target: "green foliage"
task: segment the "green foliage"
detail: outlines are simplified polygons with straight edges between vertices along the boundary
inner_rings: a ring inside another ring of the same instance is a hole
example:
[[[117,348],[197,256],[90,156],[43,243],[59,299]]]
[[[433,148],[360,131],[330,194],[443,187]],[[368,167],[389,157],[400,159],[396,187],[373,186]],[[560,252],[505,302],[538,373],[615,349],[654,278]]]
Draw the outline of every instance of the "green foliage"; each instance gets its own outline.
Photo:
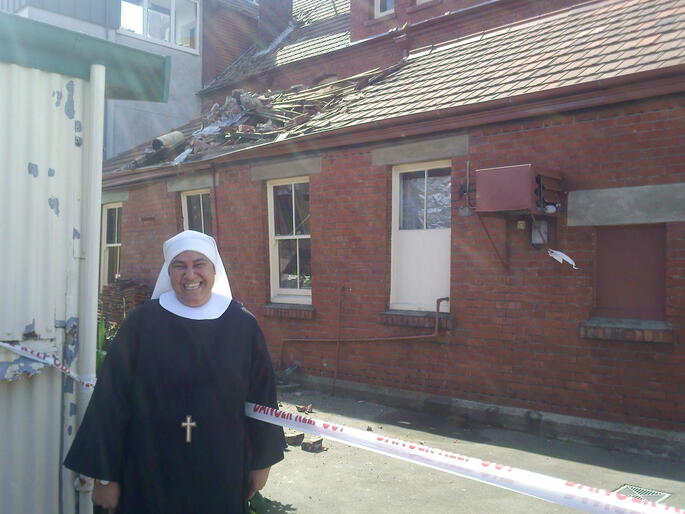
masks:
[[[103,362],[107,352],[107,348],[109,344],[114,338],[118,329],[118,324],[114,322],[108,321],[103,317],[99,317],[97,327],[96,367],[96,374],[98,374],[102,363]]]

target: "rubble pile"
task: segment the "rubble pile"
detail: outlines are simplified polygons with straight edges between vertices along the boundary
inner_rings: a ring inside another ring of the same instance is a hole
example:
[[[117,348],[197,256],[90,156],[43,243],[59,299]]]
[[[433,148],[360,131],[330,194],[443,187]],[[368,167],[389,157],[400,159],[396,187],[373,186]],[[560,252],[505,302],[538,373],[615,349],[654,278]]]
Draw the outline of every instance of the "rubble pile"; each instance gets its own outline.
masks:
[[[242,148],[302,135],[322,127],[307,123],[320,113],[324,112],[350,93],[361,90],[365,86],[383,78],[404,64],[400,64],[381,70],[375,69],[364,73],[307,89],[302,86],[293,86],[289,90],[259,94],[241,89],[233,90],[221,105],[215,103],[208,112],[195,121],[194,127],[201,126],[192,132],[177,130],[155,138],[142,154],[127,164],[123,169],[133,169],[168,162],[174,165]]]

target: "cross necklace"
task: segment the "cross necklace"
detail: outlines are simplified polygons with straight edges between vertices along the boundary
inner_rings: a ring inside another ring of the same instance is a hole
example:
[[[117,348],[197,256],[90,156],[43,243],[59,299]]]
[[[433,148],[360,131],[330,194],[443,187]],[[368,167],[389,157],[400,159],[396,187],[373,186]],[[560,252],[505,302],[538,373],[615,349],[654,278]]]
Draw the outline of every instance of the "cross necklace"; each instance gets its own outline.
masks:
[[[191,430],[197,426],[196,422],[192,421],[192,417],[193,416],[190,415],[186,416],[186,421],[181,423],[182,428],[185,428],[186,434],[186,440],[185,438],[186,443],[190,443],[191,441]]]

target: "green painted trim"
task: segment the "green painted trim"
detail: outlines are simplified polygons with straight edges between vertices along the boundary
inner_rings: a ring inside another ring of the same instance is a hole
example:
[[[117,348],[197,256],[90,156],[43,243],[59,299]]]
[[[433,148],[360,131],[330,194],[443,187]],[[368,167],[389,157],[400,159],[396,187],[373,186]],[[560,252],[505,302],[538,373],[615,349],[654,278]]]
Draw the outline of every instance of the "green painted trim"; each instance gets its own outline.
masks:
[[[92,64],[100,64],[106,67],[106,76],[105,96],[109,99],[115,99],[166,102],[168,98],[171,58],[135,49],[84,34],[68,30],[7,13],[0,13],[0,61],[60,74],[86,80],[90,80],[90,68]]]

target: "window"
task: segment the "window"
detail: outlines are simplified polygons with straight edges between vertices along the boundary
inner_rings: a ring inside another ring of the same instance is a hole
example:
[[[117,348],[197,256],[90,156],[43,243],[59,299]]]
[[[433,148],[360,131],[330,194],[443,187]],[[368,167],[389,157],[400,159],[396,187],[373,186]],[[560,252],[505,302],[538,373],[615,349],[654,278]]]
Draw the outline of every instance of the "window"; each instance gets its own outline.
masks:
[[[374,17],[379,17],[384,16],[390,14],[394,12],[394,0],[374,0]]]
[[[665,264],[666,260],[666,228],[664,224],[644,224],[646,225],[602,226],[596,228],[595,304],[593,315],[599,317],[662,320],[665,314],[666,280]]]
[[[137,34],[153,40],[172,43],[176,45],[194,49],[198,49],[198,3],[194,0],[121,0],[121,30]]]
[[[100,281],[101,287],[108,284],[112,283],[120,277],[121,237],[121,226],[122,204],[119,203],[115,204],[108,204],[103,206],[102,225],[101,242],[102,240],[101,259],[101,276]]]
[[[269,237],[271,300],[280,303],[311,303],[311,246],[310,223],[309,183],[307,178],[270,181],[268,187]]]
[[[450,207],[451,201],[450,189],[451,177],[450,167],[410,172],[404,172],[400,174],[400,230],[449,228],[451,223]]]
[[[422,164],[396,166],[393,171],[392,229],[391,236],[391,285],[390,308],[400,310],[435,311],[437,298],[448,297],[450,290],[451,214],[451,161],[437,161]],[[443,302],[441,310],[448,310],[447,303]]]
[[[212,236],[212,216],[209,190],[196,190],[182,193],[182,204],[183,224],[184,230],[194,230]]]

